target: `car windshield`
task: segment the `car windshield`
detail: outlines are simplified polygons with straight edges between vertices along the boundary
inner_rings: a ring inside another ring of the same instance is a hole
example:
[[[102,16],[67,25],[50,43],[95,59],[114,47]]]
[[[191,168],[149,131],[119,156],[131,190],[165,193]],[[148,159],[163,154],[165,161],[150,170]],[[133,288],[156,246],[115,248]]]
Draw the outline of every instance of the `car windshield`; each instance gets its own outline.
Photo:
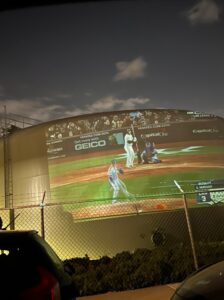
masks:
[[[223,287],[224,265],[224,261],[214,264],[202,269],[195,273],[184,281],[182,285],[178,291],[178,294],[184,297],[190,296],[194,296],[204,295],[205,297],[209,296],[210,298],[208,299],[215,299],[219,300],[223,299],[223,292],[222,294]],[[194,298],[189,298],[192,299]]]

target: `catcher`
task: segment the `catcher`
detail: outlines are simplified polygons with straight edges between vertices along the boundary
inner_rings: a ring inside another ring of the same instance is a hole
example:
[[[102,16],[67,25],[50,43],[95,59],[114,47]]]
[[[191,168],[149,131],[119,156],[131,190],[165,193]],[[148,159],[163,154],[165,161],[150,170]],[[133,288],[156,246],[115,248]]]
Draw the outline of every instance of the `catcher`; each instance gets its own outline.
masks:
[[[124,173],[123,169],[117,167],[117,163],[115,159],[114,158],[111,162],[111,164],[108,170],[108,178],[111,188],[112,186],[113,191],[112,204],[119,202],[117,198],[118,198],[119,191],[121,190],[125,196],[129,199],[133,198],[133,196],[132,194],[128,192],[127,188],[123,181],[120,180],[118,174],[122,174]]]
[[[143,135],[141,135],[141,136],[145,143],[145,145],[144,149],[141,154],[141,160],[142,164],[155,163],[160,163],[163,162],[159,159],[158,158],[158,152],[155,146],[155,144],[153,141],[152,143]]]

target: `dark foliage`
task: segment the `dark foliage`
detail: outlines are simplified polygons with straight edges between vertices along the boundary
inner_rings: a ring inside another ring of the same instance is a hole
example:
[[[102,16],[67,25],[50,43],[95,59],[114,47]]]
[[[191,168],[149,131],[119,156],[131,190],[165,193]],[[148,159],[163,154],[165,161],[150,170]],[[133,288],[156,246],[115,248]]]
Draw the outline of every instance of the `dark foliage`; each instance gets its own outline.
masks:
[[[70,270],[73,270],[72,274],[73,278],[81,296],[105,293],[109,291],[118,291],[135,289],[170,283],[179,282],[184,279],[195,270],[191,247],[182,243],[169,248],[162,247],[158,247],[154,249],[138,249],[132,253],[126,251],[118,254],[112,258],[105,256],[97,260],[90,260],[88,256],[81,258],[75,258],[64,261],[65,266]],[[209,264],[217,262],[224,259],[224,243],[213,243],[199,242],[196,246],[196,250],[198,258],[199,267]]]

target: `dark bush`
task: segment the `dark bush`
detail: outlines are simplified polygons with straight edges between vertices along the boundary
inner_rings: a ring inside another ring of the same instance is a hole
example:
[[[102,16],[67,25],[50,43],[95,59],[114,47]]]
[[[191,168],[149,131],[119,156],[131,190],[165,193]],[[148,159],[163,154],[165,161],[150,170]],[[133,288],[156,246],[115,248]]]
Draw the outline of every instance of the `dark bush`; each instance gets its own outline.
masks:
[[[169,248],[163,247],[159,247],[152,249],[137,249],[132,253],[126,251],[119,253],[112,258],[104,256],[97,260],[90,260],[87,255],[83,258],[74,258],[64,261],[65,266],[72,274],[73,278],[81,296],[105,293],[109,291],[117,291],[128,290],[170,283],[179,282],[184,279],[195,270],[191,246],[182,243]],[[205,242],[196,243],[196,251],[198,259],[199,267],[209,264],[217,262],[224,259],[224,243],[220,242],[212,243]]]

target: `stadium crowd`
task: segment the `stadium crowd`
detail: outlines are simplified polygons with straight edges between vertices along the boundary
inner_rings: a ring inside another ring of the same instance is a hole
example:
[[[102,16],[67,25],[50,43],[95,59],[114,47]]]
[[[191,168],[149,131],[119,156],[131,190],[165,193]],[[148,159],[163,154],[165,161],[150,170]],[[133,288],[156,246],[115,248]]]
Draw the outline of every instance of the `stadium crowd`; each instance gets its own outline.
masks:
[[[167,124],[186,121],[191,121],[197,118],[211,118],[211,115],[197,114],[193,112],[182,111],[176,110],[155,110],[157,111],[149,110],[143,110],[145,111],[133,112],[134,113],[127,112],[123,112],[114,114],[110,113],[104,115],[98,114],[91,116],[86,116],[77,118],[77,117],[72,120],[65,122],[61,121],[55,124],[51,125],[48,129],[46,133],[46,138],[50,140],[58,139],[96,132],[118,129],[123,128],[127,128],[132,125],[137,127],[154,126],[161,124]]]

